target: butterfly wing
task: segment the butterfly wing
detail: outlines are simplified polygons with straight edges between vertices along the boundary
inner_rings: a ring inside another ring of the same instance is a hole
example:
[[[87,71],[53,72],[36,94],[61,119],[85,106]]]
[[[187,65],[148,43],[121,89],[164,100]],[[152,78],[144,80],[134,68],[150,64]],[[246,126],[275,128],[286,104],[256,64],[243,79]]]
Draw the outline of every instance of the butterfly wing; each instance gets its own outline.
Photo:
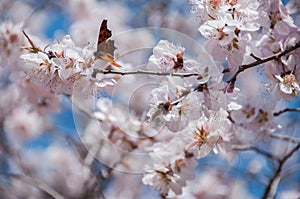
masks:
[[[114,59],[114,52],[116,49],[115,45],[113,40],[107,40],[112,36],[111,29],[110,31],[107,27],[107,20],[104,19],[101,24],[98,38],[97,51],[93,54],[97,57],[109,62],[115,66],[120,67],[120,65],[115,62]]]
[[[98,49],[100,44],[104,42],[109,38],[112,36],[111,29],[110,31],[107,27],[107,20],[104,19],[101,24],[99,32],[98,41],[97,45],[98,45],[97,51],[100,49]]]
[[[104,57],[108,58],[112,60],[114,59],[114,52],[116,48],[114,45],[114,41],[112,40],[107,40],[109,41],[98,44],[97,49],[98,49],[96,53],[94,54],[98,57],[107,61],[109,61],[104,58]]]

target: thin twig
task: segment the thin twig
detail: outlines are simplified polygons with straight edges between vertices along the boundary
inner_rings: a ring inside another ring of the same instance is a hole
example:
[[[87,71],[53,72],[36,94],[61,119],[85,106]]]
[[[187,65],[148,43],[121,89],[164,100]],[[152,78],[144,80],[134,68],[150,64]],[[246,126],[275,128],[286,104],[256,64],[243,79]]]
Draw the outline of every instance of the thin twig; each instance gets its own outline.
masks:
[[[278,116],[282,114],[282,113],[289,112],[300,112],[300,108],[286,108],[277,112],[273,113],[274,116]]]
[[[293,175],[295,173],[299,171],[300,171],[300,164],[295,164],[297,165],[294,165],[288,168],[290,169],[286,170],[288,171],[282,172],[282,179],[286,178]]]
[[[291,136],[282,135],[274,133],[269,133],[270,137],[281,140],[286,141],[293,143],[300,143],[300,139],[299,138],[289,137]]]
[[[76,143],[72,138],[68,139],[67,140],[67,136],[66,139],[69,143],[71,147],[76,155],[78,159],[82,164],[84,166],[89,170],[90,175],[88,179],[84,179],[84,183],[83,187],[85,188],[80,198],[91,198],[92,196],[96,196],[100,199],[105,199],[104,193],[103,193],[101,184],[92,168],[92,165],[95,158],[93,154],[92,156],[90,149],[89,151],[83,151],[87,153],[85,153],[85,158],[81,150],[88,150],[82,145],[83,143],[79,142],[81,143]],[[98,150],[95,151],[94,154],[98,154]],[[102,146],[100,143],[98,147]],[[83,149],[82,149],[78,147],[83,147]]]
[[[266,188],[263,196],[262,199],[267,199],[274,198],[275,194],[277,190],[277,187],[279,183],[282,170],[283,166],[288,159],[300,148],[300,142],[296,147],[291,150],[288,154],[281,159],[279,160],[279,164],[275,172],[273,177],[270,180]]]
[[[166,72],[148,71],[142,70],[132,71],[128,71],[110,70],[97,70],[94,72],[104,74],[118,74],[123,76],[128,75],[143,74],[147,75],[164,76],[174,76],[183,78],[186,77],[195,76],[199,76],[199,74],[197,73],[170,73]]]
[[[223,73],[229,73],[230,71],[230,69],[229,68],[225,68],[222,72]]]
[[[283,51],[280,53],[263,58],[260,58],[256,56],[253,58],[257,60],[251,63],[247,64],[246,64],[239,66],[238,71],[226,82],[229,83],[234,84],[238,75],[242,72],[246,70],[256,66],[267,62],[272,60],[276,60],[289,53],[295,50],[300,47],[300,41],[298,41],[295,45],[287,48]]]
[[[252,150],[257,152],[271,159],[278,161],[280,161],[280,158],[271,153],[270,153],[266,151],[264,151],[254,146],[250,145],[233,145],[232,149],[234,150],[243,151]]]
[[[64,198],[61,194],[56,191],[50,186],[38,179],[28,176],[21,175],[17,174],[8,174],[10,175],[5,174],[5,176],[9,176],[7,177],[18,179],[24,182],[32,185],[38,188],[51,196],[56,199],[64,199]]]
[[[261,58],[257,56],[252,53],[249,55],[258,61],[262,59]]]

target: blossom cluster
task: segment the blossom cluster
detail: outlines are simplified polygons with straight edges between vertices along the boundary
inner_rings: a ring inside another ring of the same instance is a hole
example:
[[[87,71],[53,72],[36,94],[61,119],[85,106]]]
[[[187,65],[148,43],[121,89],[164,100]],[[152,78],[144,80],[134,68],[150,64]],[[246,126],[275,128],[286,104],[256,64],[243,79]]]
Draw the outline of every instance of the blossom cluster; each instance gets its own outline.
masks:
[[[248,63],[261,56],[265,57],[282,52],[283,50],[296,44],[299,40],[300,32],[287,10],[280,0],[270,1],[265,2],[261,1],[252,1],[248,0],[240,1],[225,1],[219,0],[215,1],[197,0],[191,0],[193,7],[192,11],[198,16],[201,25],[199,29],[200,33],[208,40],[206,48],[216,61],[222,61],[226,59],[230,71],[234,72],[238,70],[238,66]],[[271,87],[276,87],[277,92],[276,96],[280,99],[282,96],[286,99],[290,99],[297,95],[299,88],[299,74],[297,74],[297,63],[299,63],[299,49],[284,56],[278,60],[267,63],[266,72],[265,70],[266,77],[272,80]],[[250,56],[255,55],[256,57]]]

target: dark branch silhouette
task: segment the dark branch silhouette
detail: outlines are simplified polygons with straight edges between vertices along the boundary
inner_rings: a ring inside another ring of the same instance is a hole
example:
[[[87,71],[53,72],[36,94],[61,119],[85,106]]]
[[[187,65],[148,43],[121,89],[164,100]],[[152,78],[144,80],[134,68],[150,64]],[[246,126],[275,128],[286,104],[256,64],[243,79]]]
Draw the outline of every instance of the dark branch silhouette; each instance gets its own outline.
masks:
[[[239,74],[240,73],[246,70],[254,67],[272,60],[276,60],[289,53],[295,50],[300,47],[300,41],[298,41],[294,46],[288,47],[283,51],[277,54],[269,56],[270,57],[260,58],[252,54],[249,54],[257,61],[255,61],[251,63],[239,66],[238,70],[227,82],[227,83],[235,85],[234,84]]]
[[[273,160],[280,161],[279,157],[278,157],[273,154],[266,151],[260,149],[254,146],[250,145],[233,145],[232,149],[234,150],[241,151],[245,151],[252,150],[269,158]]]
[[[286,108],[277,112],[273,113],[274,116],[278,116],[284,113],[289,112],[300,112],[300,108]]]
[[[275,172],[273,177],[270,180],[266,188],[265,189],[262,199],[264,199],[273,198],[277,191],[277,187],[279,183],[281,175],[282,169],[285,163],[300,147],[300,143],[295,147],[285,156],[281,159],[279,160],[279,164]]]

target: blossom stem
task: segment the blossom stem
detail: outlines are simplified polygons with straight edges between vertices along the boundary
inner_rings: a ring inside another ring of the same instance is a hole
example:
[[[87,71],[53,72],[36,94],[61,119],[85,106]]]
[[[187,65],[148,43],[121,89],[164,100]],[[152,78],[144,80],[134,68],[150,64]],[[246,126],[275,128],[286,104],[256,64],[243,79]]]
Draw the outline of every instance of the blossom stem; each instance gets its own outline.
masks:
[[[249,55],[258,61],[262,59],[261,58],[257,56],[252,53]]]

